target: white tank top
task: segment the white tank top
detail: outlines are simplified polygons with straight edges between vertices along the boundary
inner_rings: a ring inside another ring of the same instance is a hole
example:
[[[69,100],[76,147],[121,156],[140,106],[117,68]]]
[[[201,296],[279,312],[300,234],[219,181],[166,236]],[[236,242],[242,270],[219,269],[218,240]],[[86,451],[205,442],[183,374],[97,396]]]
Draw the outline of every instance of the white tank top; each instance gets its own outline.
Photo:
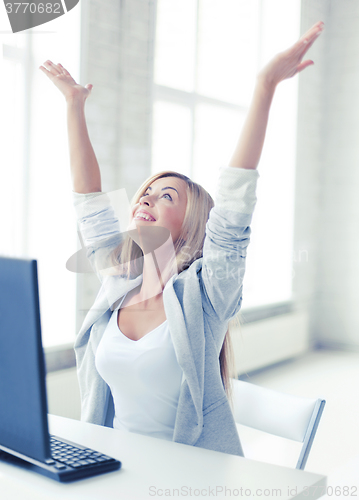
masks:
[[[156,328],[137,341],[131,340],[121,332],[117,324],[118,308],[113,311],[96,353],[95,362],[96,369],[109,386],[114,400],[115,414],[113,422],[113,428],[148,435],[172,441],[179,395],[183,372],[178,363],[171,338],[167,320]]]

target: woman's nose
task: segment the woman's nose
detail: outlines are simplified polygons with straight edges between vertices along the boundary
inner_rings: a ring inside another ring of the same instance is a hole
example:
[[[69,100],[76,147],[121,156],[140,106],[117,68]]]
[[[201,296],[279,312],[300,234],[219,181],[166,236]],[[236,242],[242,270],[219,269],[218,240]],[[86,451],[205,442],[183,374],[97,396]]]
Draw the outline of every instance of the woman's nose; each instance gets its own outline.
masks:
[[[153,202],[151,197],[148,194],[140,199],[140,205],[142,205],[153,206]]]

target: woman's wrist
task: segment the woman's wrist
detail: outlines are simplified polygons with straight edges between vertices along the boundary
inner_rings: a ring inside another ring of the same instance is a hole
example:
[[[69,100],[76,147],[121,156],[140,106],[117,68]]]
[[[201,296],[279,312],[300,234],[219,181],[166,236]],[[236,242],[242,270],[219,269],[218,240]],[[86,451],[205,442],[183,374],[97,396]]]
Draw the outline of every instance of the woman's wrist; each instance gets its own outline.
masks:
[[[68,107],[84,107],[86,99],[84,96],[79,93],[75,93],[66,97],[66,103]]]
[[[256,84],[255,91],[261,93],[266,94],[270,97],[273,97],[274,94],[276,89],[276,84],[272,81],[265,75],[261,73],[259,73],[256,78]]]

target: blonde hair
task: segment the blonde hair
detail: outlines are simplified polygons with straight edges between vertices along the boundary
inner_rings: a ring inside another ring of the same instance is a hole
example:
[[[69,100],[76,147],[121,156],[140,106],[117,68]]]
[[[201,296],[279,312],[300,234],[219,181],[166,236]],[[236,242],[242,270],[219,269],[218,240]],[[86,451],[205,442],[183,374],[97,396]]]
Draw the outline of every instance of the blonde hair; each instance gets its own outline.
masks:
[[[163,171],[149,177],[139,188],[130,202],[131,210],[139,201],[149,186],[158,179],[168,177],[175,177],[183,180],[186,184],[187,202],[186,209],[180,233],[174,245],[175,255],[178,275],[190,266],[193,262],[203,256],[203,248],[205,236],[206,224],[208,220],[210,211],[214,206],[214,201],[208,192],[201,186],[183,174],[173,171]],[[128,279],[133,279],[143,273],[143,251],[128,234],[124,240],[114,251],[112,257],[113,263],[116,268],[121,270],[121,274],[126,275]],[[228,398],[231,403],[231,392],[230,377],[234,376],[234,354],[230,334],[228,329],[221,349],[219,359],[222,381]]]

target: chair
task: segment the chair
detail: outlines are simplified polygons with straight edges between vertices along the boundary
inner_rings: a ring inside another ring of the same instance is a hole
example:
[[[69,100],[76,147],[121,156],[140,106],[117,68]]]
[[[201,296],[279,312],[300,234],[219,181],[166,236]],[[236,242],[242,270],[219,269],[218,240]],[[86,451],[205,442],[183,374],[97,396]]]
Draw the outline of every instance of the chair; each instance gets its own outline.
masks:
[[[297,469],[304,469],[326,401],[322,399],[312,399],[299,397],[275,391],[271,389],[261,387],[254,384],[232,378],[233,386],[233,412],[236,423],[291,440],[303,443],[298,462],[296,466]]]

